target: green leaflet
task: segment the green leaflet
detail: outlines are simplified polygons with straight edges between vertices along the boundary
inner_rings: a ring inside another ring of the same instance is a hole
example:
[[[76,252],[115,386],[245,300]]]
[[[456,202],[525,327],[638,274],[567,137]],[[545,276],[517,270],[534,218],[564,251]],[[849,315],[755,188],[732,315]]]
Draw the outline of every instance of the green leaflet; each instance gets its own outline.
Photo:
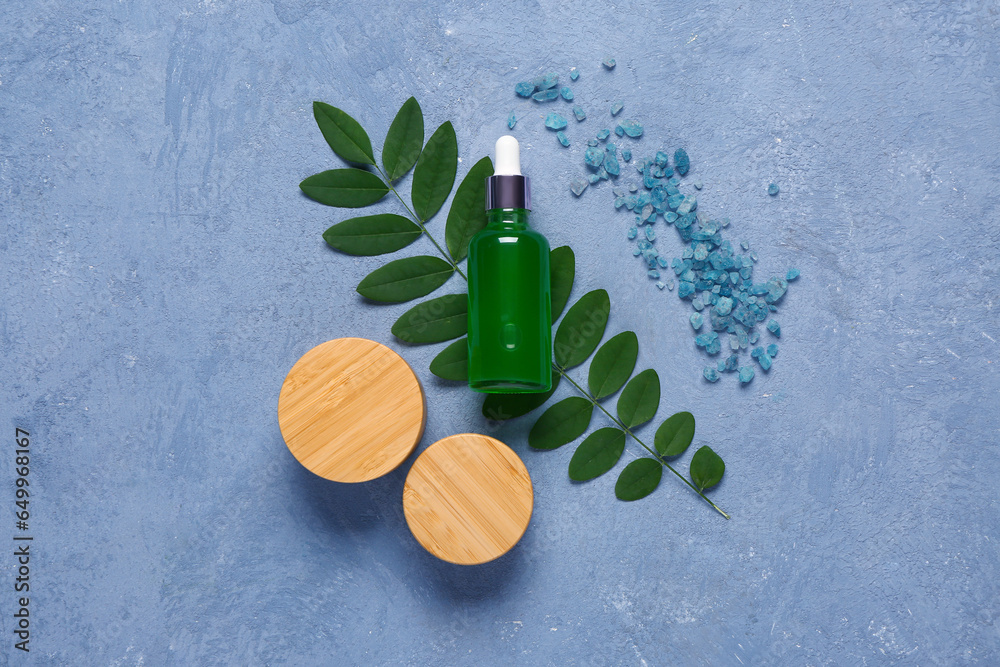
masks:
[[[393,261],[374,271],[364,278],[357,288],[358,293],[367,298],[377,301],[393,303],[408,301],[428,294],[444,284],[454,271],[454,267],[439,257],[423,255],[405,258]]]
[[[552,387],[548,392],[540,393],[498,394],[489,394],[484,401],[482,408],[482,415],[491,421],[501,421],[518,417],[528,413],[545,403],[559,385],[561,377],[554,369],[552,375]]]
[[[315,101],[313,105],[314,117],[324,137],[334,152],[346,161],[363,164],[375,165],[371,143],[367,134],[360,124],[344,111],[323,102]]]
[[[551,406],[540,416],[529,433],[528,440],[530,446],[537,449],[554,449],[574,440],[584,433],[589,426],[594,406],[589,400],[581,397],[569,397]]]
[[[617,481],[615,488],[615,494],[618,499],[626,501],[635,501],[648,495],[656,489],[662,478],[663,467],[660,462],[653,458],[645,457],[631,462],[624,468]]]
[[[447,198],[453,186],[457,169],[457,141],[454,129],[450,122],[444,122],[434,133],[427,142],[416,163],[414,170],[411,188],[411,199],[415,213],[421,221],[426,222],[439,210]]]
[[[695,418],[690,412],[677,412],[662,423],[655,433],[654,443],[656,451],[662,456],[669,457],[674,457],[684,453],[691,443],[695,432]]]
[[[335,207],[354,208],[367,206],[381,200],[390,190],[377,175],[361,169],[349,168],[343,169],[327,170],[304,179],[299,185],[305,195],[322,204]]]
[[[458,187],[450,207],[445,230],[445,239],[449,252],[456,263],[467,257],[469,243],[473,236],[487,225],[487,217],[485,207],[486,190],[485,179],[493,174],[493,165],[490,157],[484,157],[471,168]]]
[[[467,382],[468,376],[468,341],[465,336],[445,347],[430,363],[430,371],[435,375],[446,380]]]
[[[420,344],[443,342],[461,336],[467,332],[467,294],[462,293],[443,295],[420,303],[406,311],[393,325],[391,331],[400,340],[411,343]]]
[[[587,359],[600,342],[605,330],[610,310],[609,296],[605,290],[599,289],[586,293],[571,307],[560,323],[554,339],[554,354],[556,363],[564,369],[568,369],[578,365]]]
[[[550,279],[552,306],[552,318],[553,324],[562,312],[568,300],[575,277],[575,256],[570,246],[560,246],[550,251]]]
[[[647,369],[634,377],[623,390],[618,400],[617,411],[619,419],[630,429],[649,421],[655,415],[660,399],[660,385],[658,376],[654,369]]]
[[[625,432],[617,428],[605,427],[595,431],[586,438],[576,450],[569,464],[569,477],[576,481],[586,481],[602,475],[614,467],[624,451],[626,436]]]
[[[414,165],[421,151],[424,135],[424,125],[422,112],[419,105],[414,97],[410,97],[402,106],[395,117],[387,133],[382,152],[382,161],[385,173],[390,182],[394,182],[406,174]]]
[[[692,481],[699,489],[703,491],[718,484],[725,472],[725,463],[709,446],[705,445],[697,450],[690,463],[690,473]]]
[[[638,342],[636,334],[631,331],[624,331],[613,337],[601,346],[595,355],[589,369],[588,382],[589,389],[594,398],[601,399],[618,391],[631,375],[634,369],[638,353]]]
[[[323,236],[324,240],[333,248],[348,254],[363,256],[379,255],[402,249],[417,239],[422,233],[419,227],[408,219],[396,214],[378,214],[347,219],[327,229]]]

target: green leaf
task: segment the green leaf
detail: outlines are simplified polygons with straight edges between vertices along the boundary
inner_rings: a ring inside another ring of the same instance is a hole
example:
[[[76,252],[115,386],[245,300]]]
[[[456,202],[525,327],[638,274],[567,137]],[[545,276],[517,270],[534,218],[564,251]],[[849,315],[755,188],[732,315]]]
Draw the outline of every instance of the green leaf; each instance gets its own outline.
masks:
[[[454,271],[454,267],[439,257],[431,256],[415,256],[395,260],[374,271],[364,278],[357,288],[358,293],[365,297],[376,301],[394,303],[408,301],[428,294],[444,284]]]
[[[487,218],[485,206],[486,178],[492,175],[494,171],[490,157],[484,157],[471,168],[460,184],[452,201],[445,228],[445,238],[449,253],[457,263],[467,256],[469,243],[473,236],[487,225]]]
[[[313,105],[314,117],[324,137],[334,152],[346,161],[357,163],[375,165],[371,143],[367,134],[358,122],[345,112],[326,103],[315,101]]]
[[[394,182],[406,174],[414,165],[421,151],[424,135],[424,126],[421,108],[414,97],[410,97],[402,106],[396,115],[387,133],[382,152],[382,162],[387,176],[390,182]]]
[[[414,210],[420,220],[426,222],[439,210],[447,198],[453,186],[457,169],[457,140],[451,121],[446,121],[434,133],[427,142],[416,163],[412,180],[411,199]]]
[[[324,240],[333,248],[348,254],[363,256],[378,255],[396,251],[410,244],[422,234],[421,230],[416,224],[404,217],[394,214],[381,214],[351,218],[330,227],[323,235]]]
[[[626,436],[625,432],[617,428],[605,427],[595,431],[586,438],[576,450],[569,464],[569,477],[576,481],[586,481],[602,475],[614,467],[624,451]]]
[[[638,352],[638,343],[636,334],[631,331],[625,331],[608,340],[597,352],[589,368],[588,385],[591,393],[595,398],[600,399],[612,394],[622,387],[631,375],[634,369]]]
[[[587,293],[571,306],[557,329],[554,342],[555,362],[564,369],[571,368],[580,364],[587,359],[600,342],[605,330],[610,310],[609,294],[601,288]]]
[[[693,439],[695,431],[695,419],[691,413],[685,411],[676,413],[663,422],[656,431],[654,441],[655,448],[661,456],[674,457],[683,454],[690,445]]]
[[[352,168],[328,170],[304,179],[299,185],[305,195],[318,202],[329,206],[351,208],[364,207],[379,201],[390,191],[378,176],[361,169]]]
[[[553,369],[552,374],[552,387],[548,392],[536,393],[489,394],[484,401],[482,408],[482,415],[491,421],[501,421],[518,417],[528,413],[545,403],[558,387],[561,377]]]
[[[430,365],[430,371],[441,379],[466,382],[468,378],[468,341],[466,337],[462,338],[450,344],[433,359]]]
[[[690,466],[690,472],[693,483],[702,491],[718,484],[724,475],[725,467],[724,461],[709,446],[705,445],[698,450],[692,458]]]
[[[567,303],[575,277],[575,254],[569,246],[560,246],[550,251],[550,278],[552,309],[552,322],[556,321]]]
[[[443,295],[418,304],[407,311],[393,324],[391,331],[398,338],[403,341],[416,344],[422,344],[442,342],[456,338],[467,332],[467,294],[461,293]]]
[[[529,433],[528,440],[530,446],[537,449],[554,449],[574,440],[583,434],[589,426],[594,406],[590,401],[581,397],[569,397],[548,408],[538,419]]]
[[[618,417],[629,429],[642,424],[652,419],[656,412],[660,399],[660,385],[658,376],[654,369],[647,369],[634,377],[626,386],[619,398],[617,406]]]
[[[634,501],[642,498],[653,492],[661,481],[663,468],[660,462],[653,458],[645,457],[631,462],[624,469],[620,475],[615,487],[615,494],[618,499],[626,501]]]

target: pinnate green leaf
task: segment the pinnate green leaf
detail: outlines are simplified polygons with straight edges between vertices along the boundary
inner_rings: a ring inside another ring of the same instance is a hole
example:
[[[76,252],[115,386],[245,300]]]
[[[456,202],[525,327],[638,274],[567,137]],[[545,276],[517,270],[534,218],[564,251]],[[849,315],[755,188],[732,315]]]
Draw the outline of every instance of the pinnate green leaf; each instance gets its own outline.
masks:
[[[457,168],[457,140],[451,121],[446,121],[434,133],[427,142],[416,163],[412,180],[411,199],[414,210],[420,220],[426,222],[439,210],[447,198],[454,184]]]
[[[695,418],[690,412],[685,411],[676,413],[663,422],[655,433],[654,444],[657,451],[661,456],[674,457],[684,453],[691,443],[695,432]]]
[[[575,254],[569,246],[560,246],[550,251],[550,280],[552,307],[552,322],[556,321],[562,312],[568,300],[575,277]]]
[[[558,387],[561,377],[553,369],[551,378],[552,386],[548,392],[538,393],[498,394],[489,394],[484,401],[482,408],[482,415],[491,421],[502,421],[518,417],[528,413],[545,403]]]
[[[617,406],[618,417],[629,429],[642,424],[652,419],[656,412],[660,399],[660,384],[658,376],[654,369],[647,369],[634,377],[626,386],[619,398]]]
[[[324,171],[306,178],[300,183],[300,187],[305,195],[322,204],[335,207],[354,208],[367,206],[381,200],[390,190],[378,176],[362,169],[349,168]]]
[[[439,257],[425,255],[404,258],[393,261],[377,269],[364,278],[357,288],[359,294],[375,301],[395,303],[408,301],[428,294],[444,284],[454,271],[454,267]]]
[[[605,330],[610,310],[610,302],[608,294],[605,290],[599,289],[586,293],[572,306],[561,321],[556,333],[554,343],[554,354],[556,363],[564,369],[571,368],[580,364],[588,358],[600,342]]]
[[[402,106],[395,117],[387,133],[382,152],[382,160],[386,175],[390,182],[394,182],[406,174],[414,165],[421,151],[424,135],[424,126],[421,108],[414,97],[410,97]]]
[[[396,251],[415,241],[422,233],[420,228],[408,219],[396,214],[378,214],[347,219],[327,229],[323,236],[326,243],[335,249],[348,254],[363,256],[378,255]]]
[[[718,484],[725,472],[725,463],[709,446],[705,445],[697,450],[690,463],[690,472],[692,481],[696,487],[703,491]]]
[[[467,294],[462,293],[443,295],[420,303],[406,311],[393,325],[391,331],[396,337],[405,342],[420,344],[443,342],[461,336],[467,332]]]
[[[537,449],[554,449],[574,440],[583,434],[589,426],[594,406],[589,400],[581,397],[569,397],[551,406],[540,416],[529,433],[528,440],[530,446]]]
[[[612,394],[622,387],[631,375],[634,369],[638,352],[638,342],[636,334],[631,331],[624,331],[613,337],[601,346],[595,355],[589,369],[588,384],[591,393],[597,400]]]
[[[618,499],[626,501],[635,501],[648,495],[656,489],[662,478],[663,467],[660,462],[653,458],[645,457],[631,462],[624,469],[620,475],[615,487],[615,494]]]
[[[569,465],[569,477],[576,481],[584,481],[592,479],[601,475],[613,468],[623,453],[626,439],[625,431],[611,427],[605,427],[595,431],[586,438],[575,451]]]
[[[434,358],[430,365],[430,371],[438,377],[447,380],[467,382],[468,376],[468,341],[466,337],[462,338],[451,343]]]
[[[494,170],[490,157],[484,157],[471,168],[458,187],[450,207],[445,230],[445,238],[449,253],[457,263],[467,256],[469,242],[476,233],[485,228],[487,221],[485,206],[486,178],[492,175]]]
[[[313,105],[314,117],[324,137],[334,152],[346,161],[363,164],[375,165],[371,143],[367,134],[360,124],[344,111],[323,102],[315,101]]]

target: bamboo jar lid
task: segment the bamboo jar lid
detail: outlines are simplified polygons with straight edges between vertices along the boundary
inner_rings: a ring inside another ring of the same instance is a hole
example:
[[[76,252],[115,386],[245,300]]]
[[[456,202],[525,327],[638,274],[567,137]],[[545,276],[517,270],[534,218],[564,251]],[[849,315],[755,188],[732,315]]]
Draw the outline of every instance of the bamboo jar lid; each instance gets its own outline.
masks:
[[[521,459],[505,444],[488,436],[468,433],[450,436],[437,441],[420,454],[408,473],[403,494],[405,517],[411,531],[422,546],[439,558],[452,563],[467,565],[480,564],[496,559],[512,548],[524,534],[532,514],[533,492],[530,477]]]
[[[337,482],[361,482],[375,479],[395,469],[413,452],[422,435],[425,423],[424,396],[417,378],[407,363],[391,349],[374,341],[360,338],[342,338],[326,342],[312,349],[296,362],[283,383],[278,404],[279,425],[286,444],[297,460],[313,473]]]

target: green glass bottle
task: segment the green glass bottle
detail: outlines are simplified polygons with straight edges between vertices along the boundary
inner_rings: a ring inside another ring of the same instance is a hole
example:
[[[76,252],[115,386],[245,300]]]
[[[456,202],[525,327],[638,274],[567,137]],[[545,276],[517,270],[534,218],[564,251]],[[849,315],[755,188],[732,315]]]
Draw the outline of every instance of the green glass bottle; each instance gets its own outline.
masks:
[[[551,369],[552,349],[549,244],[545,237],[527,227],[530,205],[530,182],[520,171],[519,146],[515,138],[505,135],[496,142],[496,173],[487,179],[487,227],[475,235],[469,245],[468,268],[468,384],[475,391],[491,393],[536,393],[551,390]]]

